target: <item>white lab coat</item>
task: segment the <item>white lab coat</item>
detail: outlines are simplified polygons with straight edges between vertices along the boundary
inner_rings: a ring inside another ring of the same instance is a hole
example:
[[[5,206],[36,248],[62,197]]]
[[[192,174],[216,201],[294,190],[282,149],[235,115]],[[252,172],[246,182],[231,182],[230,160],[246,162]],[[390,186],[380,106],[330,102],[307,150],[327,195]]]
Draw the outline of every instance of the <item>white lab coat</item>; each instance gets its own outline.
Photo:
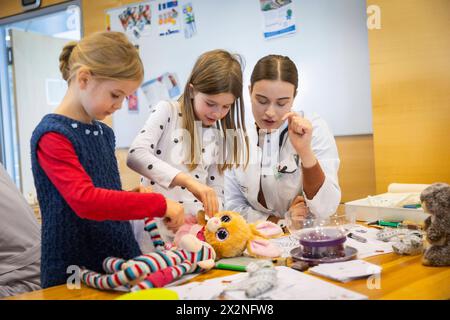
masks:
[[[186,214],[196,215],[199,210],[203,209],[202,203],[193,196],[187,189],[179,187],[169,187],[176,175],[182,172],[188,174],[200,182],[213,188],[217,194],[220,209],[223,208],[223,202],[224,192],[223,188],[224,180],[224,175],[220,173],[216,164],[219,162],[219,145],[216,135],[219,131],[214,127],[202,129],[203,134],[201,156],[198,167],[190,172],[185,164],[186,158],[182,140],[188,138],[186,131],[182,129],[182,116],[179,103],[175,101],[162,101],[153,108],[148,119],[130,147],[126,164],[132,169],[142,175],[140,183],[144,186],[150,186],[154,192],[163,194],[166,198],[179,202],[183,205]],[[144,221],[133,221],[132,224],[135,235],[142,251],[151,251],[153,247],[148,234],[143,231]],[[157,223],[164,240],[168,241],[172,240],[173,236],[162,223]]]
[[[341,193],[338,181],[338,170],[340,162],[336,145],[334,138],[325,121],[316,114],[304,115],[313,125],[312,147],[313,151],[325,175],[325,181],[313,199],[308,199],[302,189],[302,176],[301,161],[291,143],[287,132],[287,120],[279,129],[272,133],[268,133],[260,130],[259,137],[255,127],[248,132],[250,143],[250,160],[246,170],[242,167],[225,172],[225,209],[240,212],[249,223],[259,220],[266,220],[271,215],[283,218],[294,198],[298,195],[303,195],[310,210],[316,217],[325,218],[335,213],[340,201]],[[258,201],[258,196],[260,185],[260,180],[267,207],[262,206]],[[282,139],[280,148],[279,142],[283,131],[286,131]]]

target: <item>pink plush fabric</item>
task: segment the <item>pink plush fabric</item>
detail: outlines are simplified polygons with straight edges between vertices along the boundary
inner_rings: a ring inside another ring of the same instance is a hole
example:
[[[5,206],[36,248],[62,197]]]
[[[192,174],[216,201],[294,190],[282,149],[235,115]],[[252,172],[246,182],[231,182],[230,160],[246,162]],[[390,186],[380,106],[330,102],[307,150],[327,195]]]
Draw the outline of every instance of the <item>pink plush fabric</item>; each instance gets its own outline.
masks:
[[[197,221],[195,217],[191,215],[187,215],[185,218],[185,224],[181,226],[178,230],[175,235],[174,242],[175,245],[178,245],[180,240],[184,235],[188,234],[192,234],[202,241],[207,241],[205,240],[204,231],[204,227],[198,224],[197,225]]]
[[[265,222],[258,223],[256,226],[257,231],[261,233],[263,235],[270,238],[275,237],[282,234],[283,232],[280,226],[276,224],[269,221],[265,221]]]
[[[253,254],[257,256],[262,256],[271,258],[275,258],[280,256],[281,255],[281,251],[279,247],[273,244],[269,241],[265,239],[259,238],[254,240],[250,241],[250,249]]]

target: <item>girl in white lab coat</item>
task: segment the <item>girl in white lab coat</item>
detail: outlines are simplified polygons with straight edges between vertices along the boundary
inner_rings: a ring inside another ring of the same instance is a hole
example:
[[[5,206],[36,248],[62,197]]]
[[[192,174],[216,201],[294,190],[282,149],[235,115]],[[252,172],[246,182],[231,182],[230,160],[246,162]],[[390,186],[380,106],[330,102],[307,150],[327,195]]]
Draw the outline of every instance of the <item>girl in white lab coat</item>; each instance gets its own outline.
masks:
[[[133,142],[128,153],[127,164],[130,168],[142,175],[142,185],[151,187],[154,191],[176,200],[185,207],[186,221],[191,222],[199,209],[203,209],[210,216],[222,209],[224,192],[223,187],[223,172],[248,158],[248,145],[245,133],[244,109],[242,95],[242,70],[239,58],[223,50],[213,50],[203,54],[198,58],[188,79],[182,96],[176,101],[162,101],[155,106],[144,126]],[[136,222],[133,227],[143,250],[149,250],[149,237],[143,233],[143,222]],[[239,135],[231,139],[225,133],[231,129]],[[171,234],[165,231],[161,231],[164,239],[171,240]],[[240,141],[231,147],[231,142]]]
[[[225,176],[225,203],[226,209],[239,212],[250,222],[258,220],[269,220],[273,222],[281,222],[287,212],[291,212],[292,217],[304,217],[310,212],[317,217],[325,218],[334,213],[339,205],[341,195],[338,179],[339,158],[334,138],[324,120],[314,114],[305,116],[303,112],[294,112],[292,108],[298,85],[298,74],[296,66],[287,56],[269,55],[259,60],[255,66],[251,76],[250,93],[253,113],[256,124],[254,130],[249,130],[250,150],[249,165],[228,171]]]

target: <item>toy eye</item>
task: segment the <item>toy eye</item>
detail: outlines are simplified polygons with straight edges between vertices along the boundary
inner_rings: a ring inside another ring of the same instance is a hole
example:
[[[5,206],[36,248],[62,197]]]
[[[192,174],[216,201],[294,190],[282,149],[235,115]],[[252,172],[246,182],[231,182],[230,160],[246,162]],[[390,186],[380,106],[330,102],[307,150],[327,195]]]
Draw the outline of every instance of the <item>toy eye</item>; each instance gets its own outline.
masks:
[[[224,222],[228,222],[232,219],[227,215],[225,215],[221,217],[221,221]]]
[[[216,236],[218,240],[223,241],[228,238],[228,234],[229,235],[227,230],[223,228],[219,229],[216,233]]]

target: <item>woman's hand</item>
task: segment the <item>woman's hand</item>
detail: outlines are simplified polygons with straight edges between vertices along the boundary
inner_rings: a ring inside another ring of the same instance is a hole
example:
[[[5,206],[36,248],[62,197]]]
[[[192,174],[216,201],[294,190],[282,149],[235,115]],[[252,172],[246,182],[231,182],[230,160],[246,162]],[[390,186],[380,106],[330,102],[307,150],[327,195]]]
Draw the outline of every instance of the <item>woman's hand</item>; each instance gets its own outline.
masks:
[[[182,205],[178,203],[168,199],[166,199],[167,208],[164,216],[163,219],[164,224],[166,225],[168,229],[175,233],[178,229],[184,222],[184,209]]]
[[[302,229],[305,225],[304,223],[307,216],[308,212],[309,211],[307,207],[304,199],[303,196],[297,196],[293,201],[288,211],[290,216],[290,226],[293,230],[297,230]]]
[[[311,147],[312,135],[313,130],[311,122],[297,113],[291,111],[284,115],[282,119],[283,121],[288,119],[288,128],[289,138],[291,143],[302,160],[303,166],[307,168],[314,166],[317,161],[315,157]]]
[[[308,213],[308,208],[305,201],[303,196],[297,196],[293,201],[288,211],[290,212],[292,219],[298,220],[305,219]]]

